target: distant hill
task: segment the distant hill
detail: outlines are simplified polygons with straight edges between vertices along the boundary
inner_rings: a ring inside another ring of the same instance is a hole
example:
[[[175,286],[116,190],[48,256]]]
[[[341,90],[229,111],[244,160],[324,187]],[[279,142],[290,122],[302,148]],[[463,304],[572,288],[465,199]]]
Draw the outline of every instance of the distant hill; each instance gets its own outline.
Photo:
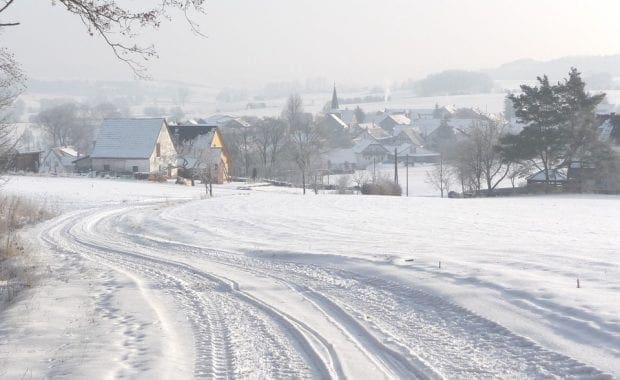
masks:
[[[567,74],[571,67],[575,67],[584,74],[585,77],[603,74],[607,74],[612,77],[620,77],[620,54],[616,55],[600,56],[569,56],[547,61],[541,61],[530,59],[522,59],[507,63],[497,68],[484,70],[481,70],[496,80],[531,80],[544,74],[548,75],[553,80],[559,80],[567,76]]]
[[[438,73],[431,74],[423,79],[415,81],[411,80],[405,82],[402,86],[403,89],[411,90],[418,96],[464,95],[465,94],[486,93],[490,92],[493,88],[493,81],[489,75],[478,72],[459,70],[449,70]]]

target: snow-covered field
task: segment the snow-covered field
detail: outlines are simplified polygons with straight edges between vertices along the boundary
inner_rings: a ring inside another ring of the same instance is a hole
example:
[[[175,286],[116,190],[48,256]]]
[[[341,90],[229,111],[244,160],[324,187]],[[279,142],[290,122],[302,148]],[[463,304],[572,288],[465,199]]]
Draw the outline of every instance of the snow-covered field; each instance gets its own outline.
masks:
[[[251,191],[236,190],[234,185],[216,186],[214,199],[202,199],[204,189],[161,184],[79,178],[13,177],[4,190],[46,201],[63,212],[61,216],[27,232],[32,245],[42,248],[39,265],[42,270],[40,285],[24,293],[21,300],[0,314],[0,376],[44,378],[188,378],[192,377],[291,378],[606,378],[620,375],[620,197],[608,196],[567,196],[482,199],[442,199],[435,197],[380,197],[322,194],[301,196],[297,190],[256,187]]]

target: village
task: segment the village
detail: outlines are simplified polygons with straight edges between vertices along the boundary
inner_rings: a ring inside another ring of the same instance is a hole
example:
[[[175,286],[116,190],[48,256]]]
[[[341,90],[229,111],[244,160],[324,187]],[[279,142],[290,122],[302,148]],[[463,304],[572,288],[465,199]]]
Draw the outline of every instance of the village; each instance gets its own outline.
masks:
[[[32,141],[20,140],[12,157],[9,169],[16,173],[36,173],[55,176],[83,176],[160,181],[171,180],[184,184],[194,184],[196,180],[218,184],[233,181],[262,182],[280,185],[346,192],[362,189],[364,183],[377,182],[378,176],[398,183],[398,173],[416,165],[426,165],[428,178],[418,179],[436,185],[440,195],[463,196],[489,195],[491,189],[495,195],[540,192],[542,188],[578,192],[618,192],[617,182],[600,180],[592,167],[585,167],[579,162],[569,162],[551,169],[546,177],[543,169],[521,163],[510,166],[500,162],[492,163],[496,178],[487,178],[490,184],[485,192],[482,171],[473,178],[464,178],[458,169],[464,159],[454,156],[455,142],[468,139],[473,131],[489,125],[495,126],[498,135],[492,143],[498,144],[500,135],[518,134],[523,128],[508,105],[501,113],[485,113],[476,108],[461,108],[436,104],[434,108],[385,108],[380,111],[365,113],[361,107],[341,106],[335,84],[331,98],[320,114],[314,115],[304,112],[301,96],[291,96],[280,118],[272,117],[235,116],[218,114],[203,118],[180,120],[163,117],[124,117],[104,118],[94,127],[92,144],[78,148],[74,145],[48,146],[40,150],[32,150]],[[615,152],[620,152],[620,116],[600,106],[597,111],[595,128],[601,141],[610,145]],[[73,125],[65,140],[70,142],[72,133],[87,126]],[[303,136],[291,133],[291,125],[303,131]],[[409,194],[407,182],[397,194]],[[35,120],[34,128],[42,129]],[[37,147],[44,147],[45,143],[38,142]],[[23,136],[33,136],[26,130]],[[444,170],[444,164],[453,168]],[[50,123],[41,119],[40,124]]]

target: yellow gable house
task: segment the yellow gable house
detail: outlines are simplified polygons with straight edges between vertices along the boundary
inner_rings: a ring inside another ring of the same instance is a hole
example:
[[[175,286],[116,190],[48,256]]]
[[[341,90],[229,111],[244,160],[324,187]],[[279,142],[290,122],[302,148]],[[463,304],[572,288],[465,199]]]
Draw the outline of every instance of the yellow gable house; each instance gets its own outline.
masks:
[[[220,132],[216,126],[198,125],[189,124],[191,125],[170,125],[168,128],[178,154],[177,166],[179,167],[179,175],[186,178],[201,178],[205,172],[210,173],[213,182],[221,184],[226,181],[230,181],[230,166],[231,164],[230,155]]]

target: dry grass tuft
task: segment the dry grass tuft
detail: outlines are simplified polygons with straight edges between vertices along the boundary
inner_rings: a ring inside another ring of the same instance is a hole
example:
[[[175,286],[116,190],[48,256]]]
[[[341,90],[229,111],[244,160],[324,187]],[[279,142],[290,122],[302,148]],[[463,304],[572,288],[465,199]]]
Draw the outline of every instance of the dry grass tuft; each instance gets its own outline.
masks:
[[[18,292],[24,288],[32,286],[35,278],[35,268],[31,253],[20,237],[18,231],[27,226],[33,225],[50,218],[55,215],[47,205],[30,201],[17,197],[0,197],[0,310],[2,305],[13,300]]]

